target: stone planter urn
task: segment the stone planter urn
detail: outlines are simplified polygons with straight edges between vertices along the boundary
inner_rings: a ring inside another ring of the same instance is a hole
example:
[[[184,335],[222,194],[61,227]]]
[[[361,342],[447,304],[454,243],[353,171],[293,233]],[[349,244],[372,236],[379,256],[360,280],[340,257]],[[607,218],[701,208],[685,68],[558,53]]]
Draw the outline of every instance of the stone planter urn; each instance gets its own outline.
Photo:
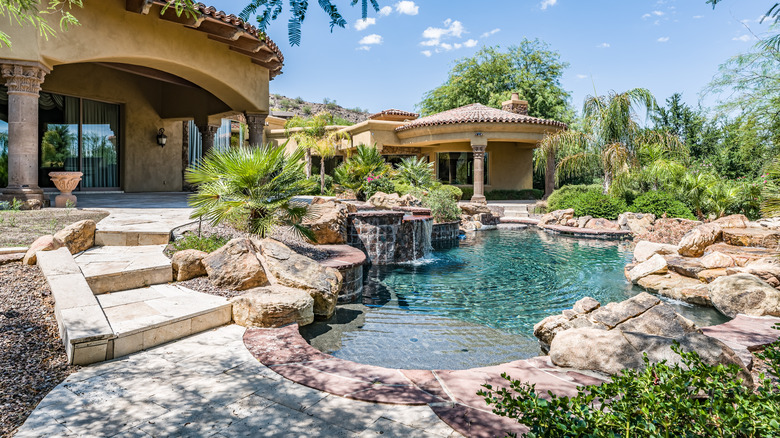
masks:
[[[75,207],[77,202],[77,197],[71,193],[78,185],[82,178],[83,174],[82,172],[63,172],[50,172],[49,175],[52,181],[56,187],[61,193],[55,197],[55,207],[62,208],[69,206]]]

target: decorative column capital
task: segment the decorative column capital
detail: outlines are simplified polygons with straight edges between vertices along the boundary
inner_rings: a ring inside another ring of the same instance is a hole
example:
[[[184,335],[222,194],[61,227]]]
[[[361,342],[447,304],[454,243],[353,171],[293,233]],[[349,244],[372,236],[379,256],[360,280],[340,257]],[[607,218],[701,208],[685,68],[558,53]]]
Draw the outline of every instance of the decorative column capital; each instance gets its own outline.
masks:
[[[21,63],[3,62],[0,66],[0,72],[5,80],[7,85],[9,94],[20,93],[30,94],[38,96],[46,74],[51,71],[44,66],[36,63]]]
[[[203,124],[205,125],[197,125],[197,127],[201,135],[215,135],[220,127],[220,126],[213,125],[207,124]]]
[[[486,149],[486,145],[472,145],[472,150],[474,154],[475,158],[484,158],[485,153]]]
[[[255,129],[264,129],[266,120],[269,114],[253,113],[245,113],[246,120],[250,130]]]

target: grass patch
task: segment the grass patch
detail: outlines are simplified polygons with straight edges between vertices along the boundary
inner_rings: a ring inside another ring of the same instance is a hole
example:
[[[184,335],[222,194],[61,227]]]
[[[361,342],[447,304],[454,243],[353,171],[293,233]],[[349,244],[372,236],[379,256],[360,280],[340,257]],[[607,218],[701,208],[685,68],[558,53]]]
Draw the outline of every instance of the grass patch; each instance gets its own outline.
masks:
[[[6,210],[0,211],[0,247],[29,246],[41,235],[53,234],[67,226],[78,221],[90,219],[97,222],[108,216],[109,212],[93,210],[84,210],[61,208],[48,208],[43,210],[22,211]]]
[[[228,238],[216,234],[204,235],[199,236],[194,233],[187,233],[180,239],[173,242],[172,244],[174,251],[180,251],[190,249],[194,249],[210,253],[224,246],[229,240]]]

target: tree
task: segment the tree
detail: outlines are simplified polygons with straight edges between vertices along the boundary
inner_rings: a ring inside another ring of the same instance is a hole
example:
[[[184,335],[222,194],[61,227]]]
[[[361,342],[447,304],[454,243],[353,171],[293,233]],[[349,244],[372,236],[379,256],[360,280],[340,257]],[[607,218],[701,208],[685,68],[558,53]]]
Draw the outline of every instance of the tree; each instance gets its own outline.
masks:
[[[522,98],[529,102],[529,114],[533,116],[567,122],[574,118],[569,100],[571,94],[561,86],[561,76],[569,64],[560,60],[560,55],[549,48],[549,45],[537,39],[533,40],[524,39],[519,45],[510,47],[506,52],[501,51],[500,46],[484,47],[473,56],[458,60],[450,72],[447,81],[438,87],[425,93],[423,99],[417,106],[421,113],[427,115],[474,103],[480,103],[491,107],[500,108],[503,101],[507,100],[513,92],[518,92]]]
[[[206,219],[213,227],[225,222],[244,223],[248,232],[265,237],[277,226],[287,227],[308,240],[317,241],[312,231],[300,224],[308,214],[308,206],[293,202],[291,198],[310,192],[313,184],[303,177],[303,150],[299,148],[289,156],[285,156],[285,147],[274,147],[267,145],[260,147],[247,147],[243,146],[222,151],[214,150],[195,165],[186,170],[185,180],[197,187],[196,193],[190,196],[189,203],[194,210],[192,217]]]
[[[40,0],[0,0],[0,16],[8,16],[10,21],[22,25],[31,25],[40,31],[41,35],[46,37],[55,36],[56,32],[46,19],[48,15],[60,15],[60,30],[67,30],[68,26],[79,24],[77,18],[70,13],[70,9],[83,7],[83,0],[48,0],[48,7],[39,10]],[[241,19],[248,22],[258,9],[263,9],[262,13],[256,16],[261,31],[265,34],[271,22],[277,19],[283,9],[284,0],[250,0],[240,14]],[[288,0],[291,16],[288,22],[288,37],[290,45],[299,45],[301,40],[301,25],[304,20],[308,7],[308,0]],[[173,8],[178,15],[184,14],[188,16],[198,14],[195,0],[165,0],[166,4],[161,9],[164,14],[168,8]],[[347,25],[345,21],[332,0],[318,0],[320,7],[330,18],[331,33],[336,26],[343,28]],[[360,2],[362,6],[362,19],[367,18],[369,2],[375,11],[379,12],[379,5],[377,0],[350,0],[352,6]],[[0,30],[0,44],[12,45],[9,36]]]
[[[333,114],[323,111],[310,118],[305,118],[296,116],[287,121],[285,125],[286,135],[290,140],[295,140],[298,146],[305,149],[305,170],[307,178],[311,177],[311,170],[312,164],[311,153],[313,149],[321,157],[320,164],[321,190],[324,191],[324,160],[331,157],[335,154],[335,144],[338,140],[349,138],[349,134],[327,128],[333,124]]]
[[[769,166],[765,175],[766,183],[762,190],[763,201],[761,205],[761,212],[764,217],[769,218],[775,218],[780,217],[780,158],[776,158],[773,163]]]
[[[708,123],[707,119],[701,110],[694,109],[682,101],[682,93],[675,93],[666,100],[666,106],[659,106],[650,114],[656,129],[664,130],[678,136],[690,151],[692,158],[700,159],[713,153],[718,133],[718,128]]]

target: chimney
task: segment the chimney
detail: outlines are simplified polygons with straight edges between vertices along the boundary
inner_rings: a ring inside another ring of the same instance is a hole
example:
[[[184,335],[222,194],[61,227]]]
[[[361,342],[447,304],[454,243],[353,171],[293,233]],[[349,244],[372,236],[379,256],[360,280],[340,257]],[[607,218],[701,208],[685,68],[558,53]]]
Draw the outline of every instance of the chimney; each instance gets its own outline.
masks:
[[[510,100],[506,101],[502,103],[502,110],[522,115],[528,115],[528,102],[524,100],[520,100],[519,93],[513,92],[511,96]]]

